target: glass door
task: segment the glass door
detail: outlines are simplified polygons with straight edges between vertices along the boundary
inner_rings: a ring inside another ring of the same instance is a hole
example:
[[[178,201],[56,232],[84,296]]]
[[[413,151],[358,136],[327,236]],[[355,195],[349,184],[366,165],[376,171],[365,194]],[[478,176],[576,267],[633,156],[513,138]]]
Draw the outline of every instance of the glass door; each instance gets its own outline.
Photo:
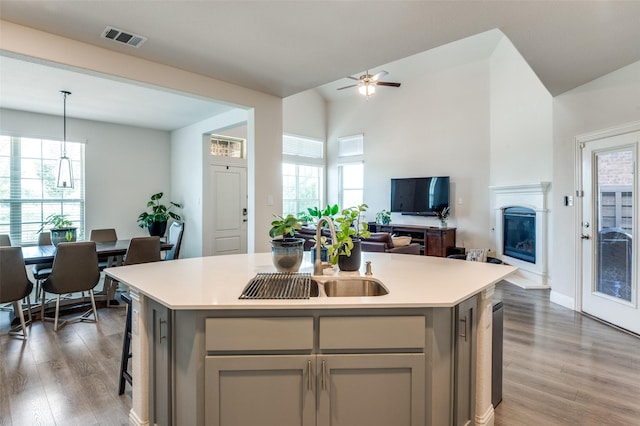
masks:
[[[637,240],[637,176],[636,172],[637,149],[639,132],[601,139],[586,143],[582,151],[582,176],[584,192],[582,207],[582,247],[583,257],[582,310],[586,313],[633,332],[640,333],[640,311],[638,307]]]

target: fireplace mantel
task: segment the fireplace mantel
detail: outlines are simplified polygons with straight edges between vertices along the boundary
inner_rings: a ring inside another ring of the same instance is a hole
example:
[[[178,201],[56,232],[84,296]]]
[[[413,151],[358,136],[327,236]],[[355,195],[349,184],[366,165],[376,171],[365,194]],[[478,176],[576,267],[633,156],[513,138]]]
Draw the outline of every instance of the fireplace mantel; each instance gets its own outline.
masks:
[[[518,272],[510,276],[507,280],[523,288],[549,288],[549,282],[547,265],[548,247],[547,228],[548,202],[547,198],[551,186],[550,182],[540,182],[535,183],[516,185],[498,185],[489,187],[493,194],[493,205],[495,209],[496,230],[495,234],[497,251],[497,257],[506,263],[519,268]],[[503,213],[506,208],[515,206],[531,208],[536,213],[536,262],[532,263],[513,258],[504,254],[503,245]]]

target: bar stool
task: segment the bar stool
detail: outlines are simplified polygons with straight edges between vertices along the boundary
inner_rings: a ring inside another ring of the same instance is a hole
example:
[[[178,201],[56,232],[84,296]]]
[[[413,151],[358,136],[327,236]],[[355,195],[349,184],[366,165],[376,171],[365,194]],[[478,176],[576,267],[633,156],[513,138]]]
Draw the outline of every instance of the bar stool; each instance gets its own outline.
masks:
[[[123,345],[120,370],[119,395],[124,394],[126,383],[132,384],[132,376],[128,371],[129,361],[132,357],[131,348],[131,317],[132,301],[130,295],[123,293],[119,297],[127,306],[127,310],[125,326],[125,331],[123,341]]]

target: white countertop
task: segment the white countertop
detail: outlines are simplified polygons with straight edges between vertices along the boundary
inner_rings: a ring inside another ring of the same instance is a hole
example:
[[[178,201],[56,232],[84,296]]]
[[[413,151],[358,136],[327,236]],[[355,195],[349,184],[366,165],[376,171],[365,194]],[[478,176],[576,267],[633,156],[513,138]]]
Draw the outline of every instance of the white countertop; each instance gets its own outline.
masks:
[[[324,270],[327,275],[364,275],[365,261],[371,260],[373,277],[381,281],[389,291],[388,295],[371,297],[314,297],[302,300],[240,300],[239,296],[246,285],[257,273],[276,272],[269,253],[263,253],[193,258],[111,268],[104,270],[109,276],[136,289],[143,294],[172,309],[180,310],[223,309],[373,308],[388,307],[451,307],[491,286],[518,269],[510,266],[425,256],[363,252],[362,269],[358,272],[341,272],[331,269]],[[299,272],[313,272],[308,251]]]

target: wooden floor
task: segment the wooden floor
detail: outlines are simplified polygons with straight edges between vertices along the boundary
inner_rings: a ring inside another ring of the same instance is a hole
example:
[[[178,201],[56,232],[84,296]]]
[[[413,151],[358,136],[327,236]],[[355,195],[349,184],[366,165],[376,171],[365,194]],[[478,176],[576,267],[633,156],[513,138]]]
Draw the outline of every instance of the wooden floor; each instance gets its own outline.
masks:
[[[504,282],[497,285],[496,298],[504,301],[504,369],[503,400],[496,409],[496,425],[510,426],[585,425],[640,425],[640,339],[549,302],[549,292],[542,290],[524,290]],[[53,332],[51,323],[37,322],[30,327],[31,336],[26,342],[0,335],[0,425],[127,425],[131,401],[129,391],[121,397],[116,395],[125,311],[121,308],[100,309],[100,324],[78,323],[64,327],[57,333]],[[6,327],[6,313],[0,313],[0,330]]]

